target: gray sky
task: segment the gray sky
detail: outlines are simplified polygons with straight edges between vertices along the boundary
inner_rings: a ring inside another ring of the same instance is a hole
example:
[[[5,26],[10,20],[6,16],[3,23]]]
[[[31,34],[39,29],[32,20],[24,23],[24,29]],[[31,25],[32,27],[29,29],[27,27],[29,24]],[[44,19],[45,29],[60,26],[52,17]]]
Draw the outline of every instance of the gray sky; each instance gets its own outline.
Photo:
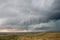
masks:
[[[59,3],[60,5],[60,0],[0,0],[0,29],[8,29],[8,28],[22,30],[27,30],[40,31],[60,31],[60,7]]]

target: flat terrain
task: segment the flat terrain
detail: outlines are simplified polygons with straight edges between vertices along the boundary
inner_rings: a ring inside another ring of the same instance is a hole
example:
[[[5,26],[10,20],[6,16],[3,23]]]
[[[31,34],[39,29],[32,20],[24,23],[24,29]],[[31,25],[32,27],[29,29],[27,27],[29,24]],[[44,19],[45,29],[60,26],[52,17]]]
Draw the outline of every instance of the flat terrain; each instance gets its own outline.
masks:
[[[60,32],[37,32],[33,33],[12,33],[14,34],[10,33],[0,33],[0,40],[60,40]]]

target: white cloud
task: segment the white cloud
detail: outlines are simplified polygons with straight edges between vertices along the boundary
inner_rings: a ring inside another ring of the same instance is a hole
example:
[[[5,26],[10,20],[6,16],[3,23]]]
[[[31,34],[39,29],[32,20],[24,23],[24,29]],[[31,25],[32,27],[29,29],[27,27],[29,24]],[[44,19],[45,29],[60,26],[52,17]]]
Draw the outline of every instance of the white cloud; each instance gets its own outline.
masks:
[[[6,22],[7,18],[0,18],[0,26]]]
[[[44,10],[51,8],[52,4],[53,6],[54,0],[32,0],[32,6],[39,9]]]

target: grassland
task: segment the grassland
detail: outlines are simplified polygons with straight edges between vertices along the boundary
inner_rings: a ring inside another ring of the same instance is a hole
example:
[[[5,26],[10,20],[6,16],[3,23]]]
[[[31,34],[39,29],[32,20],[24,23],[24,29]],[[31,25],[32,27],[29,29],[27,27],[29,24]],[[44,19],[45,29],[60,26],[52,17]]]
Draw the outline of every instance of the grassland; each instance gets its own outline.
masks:
[[[0,40],[60,40],[60,32],[44,32],[40,33],[39,32],[35,33],[19,33],[13,34],[15,33],[11,34],[3,33],[4,34],[0,33]]]

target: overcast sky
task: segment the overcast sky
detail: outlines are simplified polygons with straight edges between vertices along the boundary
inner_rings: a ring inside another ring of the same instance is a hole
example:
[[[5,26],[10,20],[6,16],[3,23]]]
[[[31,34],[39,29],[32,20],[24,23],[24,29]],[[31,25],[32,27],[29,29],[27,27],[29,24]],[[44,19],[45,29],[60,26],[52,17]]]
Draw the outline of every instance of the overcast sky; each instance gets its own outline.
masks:
[[[12,29],[25,30],[33,30],[33,32],[36,31],[60,31],[60,7],[59,3],[60,5],[60,0],[0,0],[0,29],[8,29],[8,28]]]

